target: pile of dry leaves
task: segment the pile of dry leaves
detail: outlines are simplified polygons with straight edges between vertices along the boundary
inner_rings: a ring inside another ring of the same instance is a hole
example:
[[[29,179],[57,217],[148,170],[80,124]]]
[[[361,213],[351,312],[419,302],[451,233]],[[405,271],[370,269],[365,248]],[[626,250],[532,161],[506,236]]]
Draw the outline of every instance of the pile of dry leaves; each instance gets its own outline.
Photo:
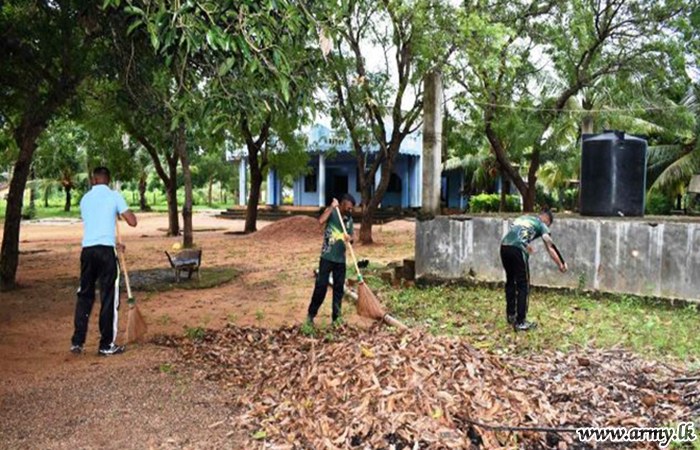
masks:
[[[250,448],[309,449],[356,448],[360,449],[515,448],[584,448],[573,433],[550,430],[516,432],[490,429],[481,425],[566,428],[582,426],[663,426],[689,420],[697,386],[679,385],[670,380],[680,375],[676,369],[619,351],[588,351],[575,354],[545,353],[530,358],[496,357],[473,348],[463,340],[414,332],[401,335],[387,331],[345,328],[331,340],[304,337],[297,328],[271,330],[231,327],[207,334],[200,340],[172,339],[167,343],[178,346],[182,356],[205,378],[217,380],[232,389],[231,394],[240,414],[234,426],[245,427],[250,437]]]

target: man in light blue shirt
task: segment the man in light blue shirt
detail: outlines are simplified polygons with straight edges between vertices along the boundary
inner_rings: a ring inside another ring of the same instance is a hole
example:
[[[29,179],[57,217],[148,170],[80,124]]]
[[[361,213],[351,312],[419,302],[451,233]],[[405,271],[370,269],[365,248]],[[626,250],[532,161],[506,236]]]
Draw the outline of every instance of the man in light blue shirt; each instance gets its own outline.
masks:
[[[134,228],[138,221],[121,194],[109,188],[110,176],[109,170],[104,167],[98,167],[93,172],[93,188],[81,199],[80,208],[84,226],[84,233],[82,243],[80,287],[78,291],[74,323],[75,329],[72,339],[71,352],[75,354],[82,354],[87,332],[89,318],[95,298],[95,287],[99,280],[101,296],[101,302],[99,326],[101,337],[98,355],[105,356],[123,353],[125,348],[115,345],[118,325],[119,293],[119,268],[117,260],[115,230],[117,217],[120,213],[127,223]]]

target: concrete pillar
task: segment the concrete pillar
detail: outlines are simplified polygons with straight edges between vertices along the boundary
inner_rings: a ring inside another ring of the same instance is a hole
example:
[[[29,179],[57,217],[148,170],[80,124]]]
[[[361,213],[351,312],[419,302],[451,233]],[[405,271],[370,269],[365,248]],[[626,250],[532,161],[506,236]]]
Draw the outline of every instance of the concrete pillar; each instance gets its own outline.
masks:
[[[299,206],[301,201],[301,190],[303,186],[303,176],[299,176],[295,178],[293,188],[294,186],[293,193],[293,205],[295,206]]]
[[[410,194],[411,190],[410,183],[410,157],[407,157],[401,166],[402,189],[401,194],[401,208],[408,208],[410,204]]]
[[[239,205],[243,206],[247,204],[247,157],[242,157],[239,163]]]
[[[276,184],[276,175],[274,169],[270,169],[268,172],[267,183],[267,206],[277,206],[276,191],[277,193]]]
[[[410,191],[410,208],[416,208],[421,206],[421,183],[420,172],[421,168],[420,164],[421,156],[411,156],[409,161]]]
[[[439,71],[431,71],[425,77],[424,112],[423,135],[422,178],[422,211],[427,214],[439,215],[440,211],[440,195],[442,164],[441,158],[442,154],[443,97],[443,89],[442,76]]]
[[[462,209],[466,208],[464,192],[465,188],[465,174],[463,169],[458,169],[458,171],[460,178],[459,204],[459,208]]]
[[[318,172],[317,173],[318,181],[317,186],[319,203],[319,207],[326,207],[325,188],[326,184],[325,158],[322,152],[319,156]]]
[[[282,179],[276,171],[275,173],[275,191],[276,205],[281,206],[283,205],[284,201],[284,199],[282,193]]]

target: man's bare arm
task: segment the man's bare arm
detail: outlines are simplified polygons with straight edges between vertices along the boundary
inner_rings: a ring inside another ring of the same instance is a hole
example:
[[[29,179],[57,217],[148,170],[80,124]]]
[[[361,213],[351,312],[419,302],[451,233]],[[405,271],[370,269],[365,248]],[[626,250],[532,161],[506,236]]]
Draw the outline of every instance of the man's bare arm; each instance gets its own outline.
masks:
[[[568,269],[566,265],[559,256],[559,255],[554,246],[551,236],[547,234],[547,235],[542,236],[545,246],[551,258],[557,265],[564,274]]]
[[[137,225],[137,219],[134,213],[130,210],[125,210],[121,215],[127,223],[128,225],[132,227],[136,227]]]
[[[331,215],[334,211],[334,209],[338,207],[338,201],[334,198],[331,204],[322,214],[319,219],[319,224],[323,225],[327,222]]]

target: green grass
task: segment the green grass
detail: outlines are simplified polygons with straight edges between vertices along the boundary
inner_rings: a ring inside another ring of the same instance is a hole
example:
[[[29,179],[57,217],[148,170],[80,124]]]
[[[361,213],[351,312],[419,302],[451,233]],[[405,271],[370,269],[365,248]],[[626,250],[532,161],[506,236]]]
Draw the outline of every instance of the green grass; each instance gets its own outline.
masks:
[[[185,327],[184,335],[188,338],[194,340],[198,340],[202,339],[205,335],[205,331],[204,328],[200,327]]]
[[[169,278],[172,271],[165,269],[149,269],[136,272],[132,275],[132,288],[137,291],[148,292],[163,292],[175,289],[195,290],[212,288],[221,285],[230,281],[237,277],[240,273],[236,269],[223,267],[224,268],[202,268],[200,271],[201,277],[201,281],[197,279],[196,273],[191,279],[187,279],[187,275],[183,275],[179,283],[168,280],[162,280],[157,277],[150,277],[154,273],[159,274],[163,272],[167,274]],[[141,273],[144,277],[142,280]]]
[[[65,202],[63,196],[56,194],[51,197],[49,201],[49,207],[45,207],[43,199],[37,199],[36,204],[36,213],[34,219],[59,218],[80,218],[79,203],[79,195],[75,195],[72,203],[71,212],[63,212]],[[225,203],[216,195],[212,206],[208,205],[202,195],[198,194],[201,197],[193,207],[193,210],[219,209],[223,210],[231,206],[236,199],[229,197]],[[165,195],[160,192],[157,196],[157,203],[153,204],[149,203],[153,200],[153,193],[148,193],[147,197],[149,204],[153,212],[167,212],[167,201]],[[121,192],[134,212],[139,210],[138,196],[136,199],[131,191],[126,190]],[[0,201],[0,220],[5,220],[7,202],[5,201]],[[181,189],[178,193],[179,210],[181,210],[184,199],[184,193]],[[28,189],[25,194],[24,208],[23,212],[26,214],[29,204]]]
[[[36,213],[33,219],[62,218],[79,218],[80,214],[79,207],[73,206],[69,212],[65,212],[63,206],[51,206],[46,208],[37,204]],[[2,201],[0,204],[0,220],[4,220],[6,213],[6,202]]]
[[[503,290],[484,287],[469,287],[447,286],[393,290],[375,277],[369,280],[373,288],[382,289],[382,296],[393,313],[411,325],[421,325],[434,333],[463,336],[476,346],[498,352],[526,353],[549,349],[566,351],[583,347],[607,348],[622,347],[649,357],[680,361],[696,368],[700,363],[700,335],[697,331],[700,320],[700,313],[695,306],[673,307],[663,302],[654,302],[635,297],[597,298],[585,293],[536,290],[531,293],[528,318],[537,322],[540,326],[532,332],[515,334],[506,322]]]

